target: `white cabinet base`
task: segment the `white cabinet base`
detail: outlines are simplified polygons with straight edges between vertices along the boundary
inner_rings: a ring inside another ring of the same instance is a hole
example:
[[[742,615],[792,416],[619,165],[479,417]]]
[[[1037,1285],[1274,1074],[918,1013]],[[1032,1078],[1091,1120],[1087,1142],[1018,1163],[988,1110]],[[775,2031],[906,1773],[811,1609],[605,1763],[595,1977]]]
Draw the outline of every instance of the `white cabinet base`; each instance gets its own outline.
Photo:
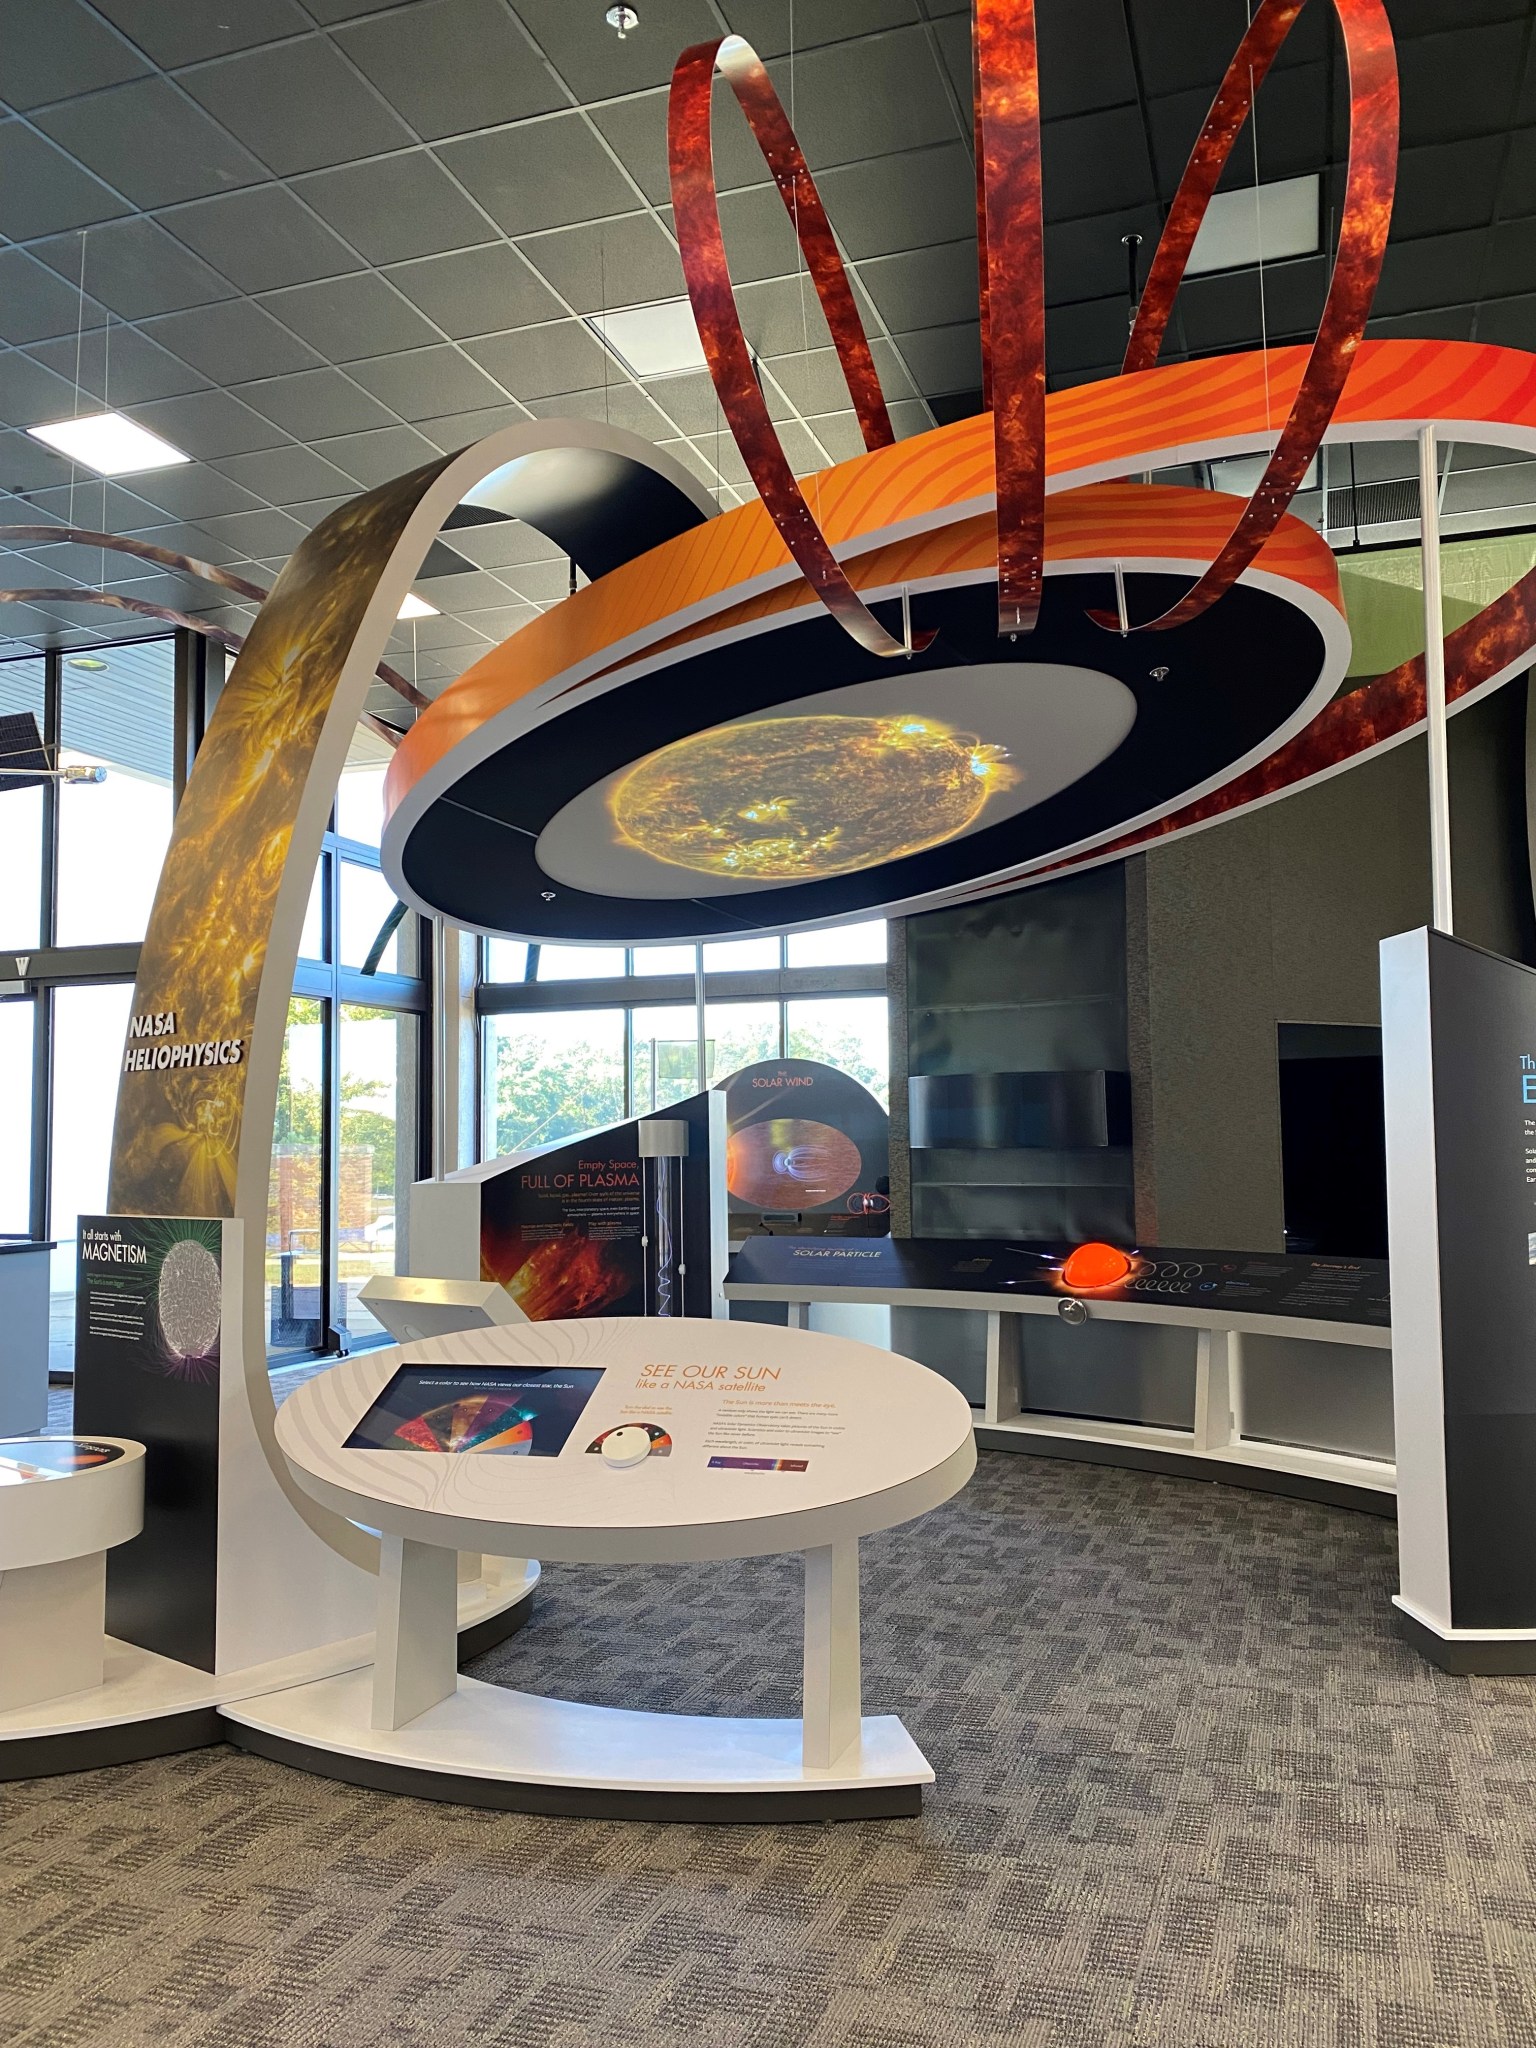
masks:
[[[5,1570],[0,1578],[0,1712],[33,1706],[101,1686],[104,1671],[105,1553],[101,1551],[48,1563]]]
[[[744,1719],[641,1712],[532,1696],[461,1677],[453,1694],[394,1731],[373,1728],[373,1676],[363,1670],[224,1706],[229,1739],[256,1752],[345,1781],[471,1805],[544,1813],[730,1821],[882,1817],[919,1812],[922,1786],[933,1781],[932,1769],[895,1716],[868,1716],[831,1768],[814,1768],[803,1759],[803,1723],[797,1719]]]

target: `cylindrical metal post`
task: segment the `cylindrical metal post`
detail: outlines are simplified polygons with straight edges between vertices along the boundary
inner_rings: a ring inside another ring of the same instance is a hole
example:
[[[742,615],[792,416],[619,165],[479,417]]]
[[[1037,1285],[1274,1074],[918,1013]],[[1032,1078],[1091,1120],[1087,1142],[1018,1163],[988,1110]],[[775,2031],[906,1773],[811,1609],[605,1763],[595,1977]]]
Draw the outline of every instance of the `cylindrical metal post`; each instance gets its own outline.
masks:
[[[1436,427],[1429,423],[1419,430],[1419,478],[1422,578],[1426,647],[1424,660],[1429,776],[1431,870],[1431,922],[1436,929],[1449,934],[1453,931],[1453,908],[1443,623],[1439,542],[1439,482],[1437,474]]]

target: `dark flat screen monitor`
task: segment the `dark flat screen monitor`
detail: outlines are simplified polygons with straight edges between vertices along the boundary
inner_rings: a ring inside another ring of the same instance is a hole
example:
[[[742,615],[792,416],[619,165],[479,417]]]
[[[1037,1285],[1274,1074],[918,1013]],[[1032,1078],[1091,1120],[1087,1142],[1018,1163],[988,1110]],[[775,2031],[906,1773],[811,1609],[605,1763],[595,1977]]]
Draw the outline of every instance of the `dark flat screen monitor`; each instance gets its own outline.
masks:
[[[603,1367],[498,1367],[439,1365],[404,1365],[393,1376],[346,1440],[346,1448],[448,1454],[474,1453],[551,1457],[559,1455],[602,1377]]]

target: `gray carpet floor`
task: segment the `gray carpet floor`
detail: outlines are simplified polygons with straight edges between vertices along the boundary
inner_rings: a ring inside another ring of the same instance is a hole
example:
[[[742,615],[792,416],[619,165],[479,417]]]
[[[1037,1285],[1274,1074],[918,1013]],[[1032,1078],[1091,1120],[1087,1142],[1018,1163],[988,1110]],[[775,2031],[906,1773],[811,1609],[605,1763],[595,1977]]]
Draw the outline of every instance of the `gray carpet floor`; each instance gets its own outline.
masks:
[[[1189,1482],[989,1453],[967,1493],[923,1521],[865,1546],[866,1705],[901,1713],[939,1771],[922,1819],[894,1823],[716,1829],[514,1818],[351,1790],[227,1750],[0,1790],[0,2040],[33,2048],[426,2048],[1135,2048],[1536,2048],[1536,1681],[1451,1680],[1420,1661],[1392,1636],[1393,1528],[1373,1518]],[[777,1562],[680,1569],[551,1569],[529,1628],[478,1665],[480,1677],[600,1701],[734,1712],[794,1712],[799,1618],[797,1569]]]

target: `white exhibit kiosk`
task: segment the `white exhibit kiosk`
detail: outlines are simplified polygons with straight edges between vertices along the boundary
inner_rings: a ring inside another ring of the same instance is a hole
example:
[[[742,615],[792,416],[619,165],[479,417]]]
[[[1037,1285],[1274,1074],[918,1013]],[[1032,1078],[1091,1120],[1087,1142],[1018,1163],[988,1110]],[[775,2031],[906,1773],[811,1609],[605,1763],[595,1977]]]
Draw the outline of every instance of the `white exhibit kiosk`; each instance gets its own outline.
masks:
[[[865,1817],[915,1813],[933,1770],[896,1717],[861,1713],[858,1540],[936,1508],[966,1485],[977,1460],[969,1406],[951,1385],[917,1363],[839,1338],[703,1320],[610,1318],[479,1329],[356,1355],[302,1387],[278,1413],[278,1441],[300,1485],[322,1506],[382,1531],[376,1661],[367,1668],[224,1706],[229,1738],[257,1752],[352,1782],[515,1810],[725,1820]],[[458,1676],[454,1633],[458,1552],[580,1563],[688,1563],[805,1554],[803,1718],[745,1719],[631,1711],[520,1693]]]

